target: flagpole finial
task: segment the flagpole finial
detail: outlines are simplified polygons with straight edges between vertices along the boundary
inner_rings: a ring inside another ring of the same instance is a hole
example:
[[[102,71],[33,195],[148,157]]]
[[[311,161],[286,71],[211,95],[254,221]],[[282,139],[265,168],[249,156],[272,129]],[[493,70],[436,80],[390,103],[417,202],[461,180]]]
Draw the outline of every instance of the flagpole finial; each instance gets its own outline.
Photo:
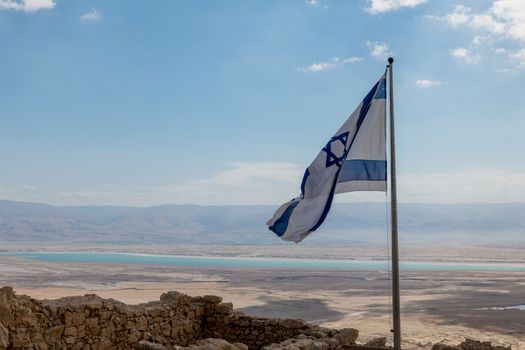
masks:
[[[391,64],[394,62],[394,58],[393,57],[389,57],[388,59],[388,63]]]

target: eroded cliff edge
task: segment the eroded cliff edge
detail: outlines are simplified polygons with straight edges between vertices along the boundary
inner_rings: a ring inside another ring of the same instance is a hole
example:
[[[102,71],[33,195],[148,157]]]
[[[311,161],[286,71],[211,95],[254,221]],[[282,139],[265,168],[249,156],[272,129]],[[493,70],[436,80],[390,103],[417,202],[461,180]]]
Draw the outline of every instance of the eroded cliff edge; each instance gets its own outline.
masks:
[[[0,349],[76,349],[80,350],[125,349],[217,349],[233,350],[254,349],[318,349],[323,350],[357,348],[358,331],[351,328],[337,330],[324,328],[294,319],[269,319],[250,316],[234,311],[232,303],[223,303],[221,297],[208,295],[193,297],[176,292],[169,292],[162,295],[159,301],[136,305],[127,305],[112,299],[104,299],[92,294],[79,297],[69,297],[56,300],[38,300],[22,295],[17,295],[11,287],[2,287],[0,291]],[[502,350],[506,348],[493,347],[488,343],[475,342],[460,349],[439,344],[439,350],[478,350],[472,347],[481,346],[479,350]],[[384,348],[384,338],[367,345],[373,348]]]

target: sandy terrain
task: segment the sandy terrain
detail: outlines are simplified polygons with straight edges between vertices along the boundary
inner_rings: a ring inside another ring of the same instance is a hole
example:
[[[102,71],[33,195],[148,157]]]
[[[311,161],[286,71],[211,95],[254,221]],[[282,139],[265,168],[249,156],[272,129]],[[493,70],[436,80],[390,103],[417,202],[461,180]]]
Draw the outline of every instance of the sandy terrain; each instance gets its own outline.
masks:
[[[158,299],[165,291],[176,290],[192,295],[214,294],[223,296],[225,300],[233,302],[235,307],[247,313],[271,317],[287,317],[300,318],[329,327],[354,327],[361,331],[361,341],[376,336],[389,335],[390,322],[389,289],[389,277],[386,271],[296,270],[284,269],[222,269],[102,264],[71,264],[38,262],[18,258],[0,257],[0,285],[12,285],[19,294],[26,294],[39,299],[52,299],[67,296],[94,293],[106,298],[112,298],[128,303],[139,303]],[[445,272],[441,271],[419,272],[403,272],[401,283],[402,287],[403,335],[406,348],[428,348],[430,344],[439,341],[457,343],[468,337],[510,345],[519,350],[525,349],[525,311],[515,310],[481,310],[486,307],[520,305],[525,304],[525,274],[521,272],[473,272],[463,271]]]

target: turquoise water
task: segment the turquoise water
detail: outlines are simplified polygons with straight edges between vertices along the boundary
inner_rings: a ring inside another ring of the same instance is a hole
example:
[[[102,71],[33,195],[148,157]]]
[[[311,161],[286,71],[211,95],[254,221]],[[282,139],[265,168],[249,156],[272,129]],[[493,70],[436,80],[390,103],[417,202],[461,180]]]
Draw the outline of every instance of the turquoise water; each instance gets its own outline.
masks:
[[[374,270],[381,269],[386,269],[388,265],[385,261],[332,260],[315,260],[285,259],[270,258],[266,259],[250,258],[197,257],[180,256],[110,253],[74,252],[7,252],[0,255],[18,257],[49,262],[80,263],[105,263],[172,266],[232,268],[291,268],[314,269],[370,269]],[[399,267],[403,270],[445,270],[508,271],[525,271],[525,265],[514,264],[480,263],[462,263],[402,262]]]

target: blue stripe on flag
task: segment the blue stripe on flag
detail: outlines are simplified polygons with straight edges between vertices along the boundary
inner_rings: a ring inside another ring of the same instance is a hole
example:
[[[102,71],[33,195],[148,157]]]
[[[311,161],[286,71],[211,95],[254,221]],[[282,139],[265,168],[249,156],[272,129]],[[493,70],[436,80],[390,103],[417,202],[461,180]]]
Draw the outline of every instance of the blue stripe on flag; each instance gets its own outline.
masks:
[[[377,93],[375,97],[375,99],[385,99],[386,97],[386,79],[382,79],[380,83],[380,85]]]
[[[386,181],[387,177],[387,166],[386,161],[380,160],[346,160],[344,164],[339,175],[338,181],[339,183],[344,182],[357,180],[376,181]]]
[[[307,180],[310,175],[309,169],[307,168],[303,177],[301,185],[301,192],[303,199],[305,194],[305,190],[306,182]]]
[[[356,130],[344,157],[346,157],[354,142],[366,115],[370,108],[372,101],[377,89],[380,82],[377,82],[363,100],[361,108],[358,119],[356,125]],[[337,182],[341,168],[339,168],[338,173],[335,178],[328,198],[324,208],[321,216],[317,223],[311,228],[310,232],[316,231],[324,221],[331,207],[336,188]]]
[[[283,213],[280,218],[276,220],[273,225],[268,228],[280,237],[286,232],[289,221],[290,218],[295,208],[299,203],[299,201],[294,201],[296,202],[291,203]]]
[[[364,120],[365,117],[369,110],[372,103],[372,100],[374,96],[380,82],[377,82],[371,90],[363,100],[362,105],[356,125],[356,131],[348,149],[349,151],[351,147],[359,130],[361,125]]]

